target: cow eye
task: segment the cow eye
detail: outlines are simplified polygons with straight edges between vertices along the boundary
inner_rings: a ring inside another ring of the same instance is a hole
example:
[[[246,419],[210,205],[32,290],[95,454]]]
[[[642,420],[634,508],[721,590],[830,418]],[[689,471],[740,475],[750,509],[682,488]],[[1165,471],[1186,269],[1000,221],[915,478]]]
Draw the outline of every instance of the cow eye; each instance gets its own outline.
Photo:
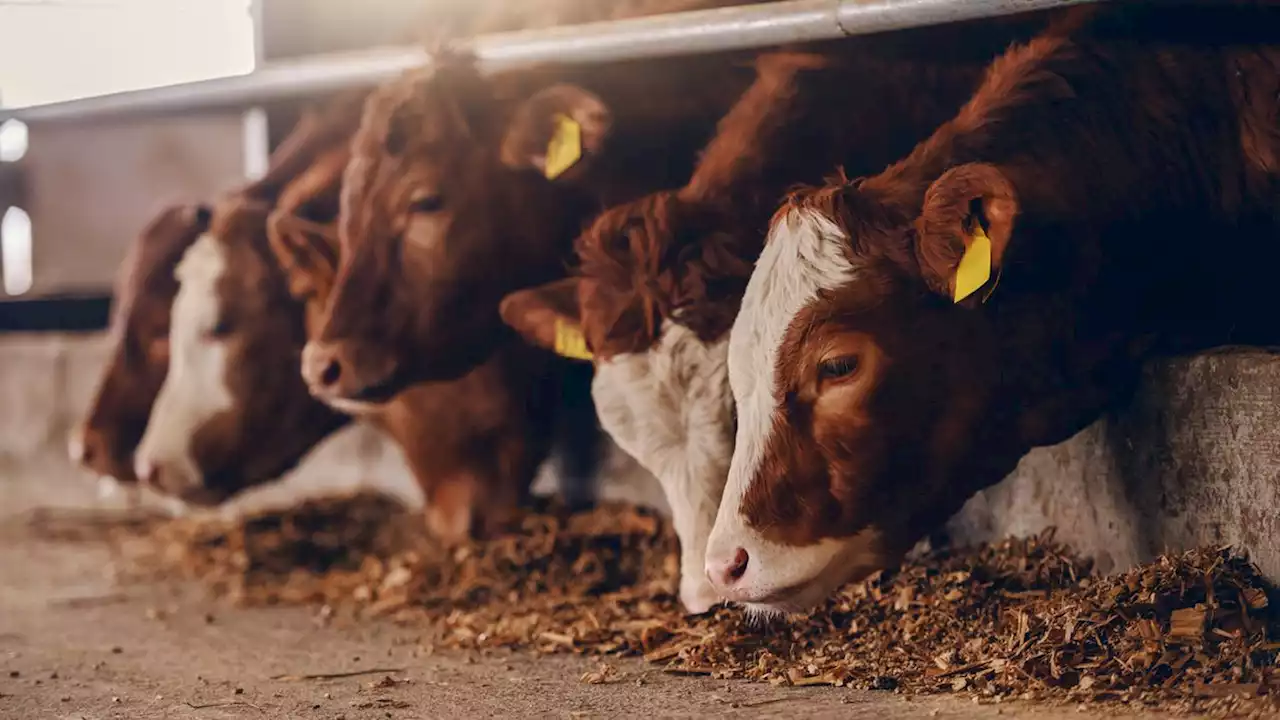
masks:
[[[410,202],[410,213],[422,213],[429,214],[438,212],[443,209],[443,199],[441,195],[437,194],[417,196]]]
[[[824,381],[845,378],[855,373],[858,368],[858,358],[851,356],[828,359],[820,363],[819,368],[819,379]]]
[[[222,338],[230,334],[232,327],[230,321],[225,318],[221,318],[205,332],[206,339],[217,339]]]

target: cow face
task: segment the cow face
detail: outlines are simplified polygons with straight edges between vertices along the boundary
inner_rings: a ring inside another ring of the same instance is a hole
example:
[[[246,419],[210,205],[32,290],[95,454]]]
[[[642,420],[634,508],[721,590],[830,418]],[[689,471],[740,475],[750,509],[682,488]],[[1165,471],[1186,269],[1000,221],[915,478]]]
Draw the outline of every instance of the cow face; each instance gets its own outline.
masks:
[[[344,181],[340,224],[341,264],[324,325],[304,355],[303,373],[314,394],[328,402],[382,403],[413,382],[457,378],[489,356],[508,335],[498,316],[498,304],[507,291],[558,277],[588,197],[573,185],[602,148],[610,116],[598,98],[575,86],[551,85],[511,101],[499,96],[493,82],[482,79],[469,61],[445,59],[433,71],[411,75],[376,92],[369,102]]]
[[[578,242],[582,276],[514,293],[501,306],[503,319],[533,343],[566,353],[566,338],[582,338],[582,348],[590,350],[596,366],[591,390],[603,429],[661,482],[681,544],[681,601],[689,611],[702,613],[719,599],[703,571],[706,543],[718,509],[732,453],[733,413],[727,370],[727,331],[741,290],[751,265],[737,259],[731,236],[713,228],[723,227],[714,214],[671,193],[662,193],[604,212]]]
[[[870,183],[838,186],[799,196],[774,219],[767,244],[749,283],[729,341],[729,378],[740,419],[728,483],[708,547],[707,574],[726,597],[765,611],[802,609],[819,601],[839,585],[897,561],[921,535],[953,513],[975,488],[1000,480],[1017,460],[1019,410],[995,393],[1004,373],[990,316],[979,309],[998,277],[1018,206],[1011,186],[994,167],[976,165],[953,168],[912,200]]]
[[[425,495],[427,528],[436,537],[451,543],[502,527],[522,498],[546,449],[546,433],[511,421],[523,417],[529,389],[513,385],[506,365],[515,364],[530,377],[537,377],[543,361],[524,351],[515,357],[498,355],[458,381],[414,385],[373,410],[362,404],[350,404],[350,409],[377,423],[404,449],[405,457]],[[284,191],[268,224],[272,250],[286,277],[291,295],[304,304],[308,338],[317,333],[337,270],[336,211],[328,212],[330,195],[335,198],[340,184],[339,164],[321,160]],[[452,421],[442,428],[438,418],[449,416]],[[334,401],[336,407],[348,407],[344,401]]]
[[[211,210],[203,205],[169,206],[144,229],[125,260],[116,288],[112,326],[115,344],[86,421],[69,443],[70,458],[101,477],[129,483],[134,482],[133,455],[147,425],[152,406],[166,375],[169,362],[170,309],[178,288],[173,271],[185,251],[208,229]]]
[[[289,296],[286,282],[270,254],[266,237],[267,205],[234,200],[217,210],[210,231],[192,245],[175,270],[179,289],[172,308],[169,370],[137,453],[136,472],[141,480],[162,492],[194,504],[217,503],[247,487],[273,479],[294,466],[309,449],[347,420],[312,399],[296,371],[304,336],[302,307]]]

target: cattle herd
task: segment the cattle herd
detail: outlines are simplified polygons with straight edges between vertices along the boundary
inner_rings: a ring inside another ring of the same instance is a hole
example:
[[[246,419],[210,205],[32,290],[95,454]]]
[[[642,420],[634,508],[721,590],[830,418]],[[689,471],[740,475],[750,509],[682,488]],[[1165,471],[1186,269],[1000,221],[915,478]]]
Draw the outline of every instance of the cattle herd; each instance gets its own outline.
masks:
[[[794,47],[587,65],[553,63],[484,75],[460,42],[441,43],[430,64],[369,91],[335,97],[311,111],[273,154],[265,176],[208,203],[169,207],[142,232],[122,270],[114,307],[115,352],[71,454],[99,475],[142,485],[190,504],[210,505],[279,476],[352,417],[378,424],[400,445],[426,497],[426,527],[445,541],[495,532],[525,500],[538,467],[553,457],[573,502],[589,502],[604,431],[662,483],[681,545],[681,603],[697,613],[724,599],[764,612],[805,610],[842,584],[894,563],[980,489],[1002,480],[1029,449],[1066,440],[1128,394],[1144,361],[1158,354],[1280,339],[1274,280],[1280,251],[1280,14],[1269,1],[1108,3]],[[629,3],[559,0],[582,21],[735,4],[742,0],[651,0]]]

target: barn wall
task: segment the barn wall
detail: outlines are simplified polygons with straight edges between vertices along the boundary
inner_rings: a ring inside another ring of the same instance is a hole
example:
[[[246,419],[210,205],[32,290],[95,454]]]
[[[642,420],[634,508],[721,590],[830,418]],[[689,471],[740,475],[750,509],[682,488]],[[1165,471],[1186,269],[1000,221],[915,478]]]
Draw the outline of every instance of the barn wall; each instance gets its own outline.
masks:
[[[187,117],[152,118],[139,121],[84,124],[33,124],[30,128],[30,149],[21,162],[22,205],[32,218],[34,284],[31,296],[67,293],[104,293],[110,290],[117,269],[131,243],[160,210],[171,203],[208,200],[244,181],[244,122],[242,113],[218,113]]]

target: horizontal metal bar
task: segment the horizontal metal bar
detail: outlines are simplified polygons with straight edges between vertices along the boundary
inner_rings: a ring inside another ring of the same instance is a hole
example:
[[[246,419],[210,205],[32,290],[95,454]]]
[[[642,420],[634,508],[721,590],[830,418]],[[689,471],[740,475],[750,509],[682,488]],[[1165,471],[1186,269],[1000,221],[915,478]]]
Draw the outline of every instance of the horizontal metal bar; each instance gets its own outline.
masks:
[[[818,41],[936,24],[1050,9],[1103,0],[787,0],[767,4],[720,8],[622,20],[480,36],[471,41],[484,70],[491,71],[546,61],[586,63],[737,50],[798,42]],[[343,89],[373,85],[430,61],[425,50],[413,47],[390,47],[363,51],[320,55],[273,63],[248,74],[0,111],[0,121],[14,117],[28,122],[77,121],[114,116],[240,108],[274,100],[313,96]]]
[[[240,109],[268,101],[311,96],[352,87],[372,85],[430,60],[423,49],[397,47],[350,53],[325,55],[271,63],[249,74],[164,86],[20,108],[0,109],[0,123],[12,117],[26,122],[76,121],[119,116],[161,113]]]
[[[847,36],[861,35],[972,20],[1001,17],[1015,14],[1055,9],[1100,0],[1065,0],[1058,2],[1049,0],[842,0],[837,11],[837,22]]]

